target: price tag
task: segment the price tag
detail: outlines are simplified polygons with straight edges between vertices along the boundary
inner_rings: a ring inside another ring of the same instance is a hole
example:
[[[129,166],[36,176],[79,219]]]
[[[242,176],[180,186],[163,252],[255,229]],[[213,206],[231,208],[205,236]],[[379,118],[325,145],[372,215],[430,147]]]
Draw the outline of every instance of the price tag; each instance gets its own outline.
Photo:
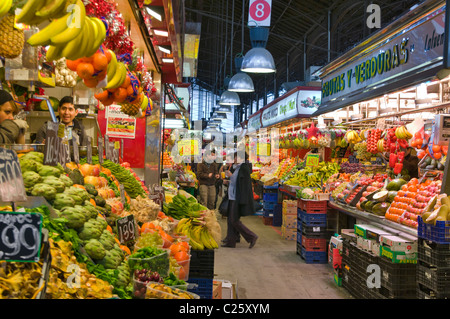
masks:
[[[64,138],[65,136],[65,125],[63,124],[59,124],[57,132],[57,136],[60,138]]]
[[[267,143],[258,143],[257,146],[257,155],[260,156],[270,156],[271,154],[271,144]]]
[[[128,242],[132,241],[136,239],[136,231],[137,233],[136,224],[134,219],[134,215],[128,215],[127,217],[121,218],[116,221],[118,235],[120,243],[124,244]]]
[[[27,199],[25,188],[23,181],[20,164],[17,155],[15,151],[2,148],[0,148],[0,198],[3,202],[26,201]]]
[[[29,70],[25,69],[16,69],[12,70],[13,79],[17,81],[25,81],[29,80]]]
[[[103,164],[103,138],[99,136],[98,139],[98,153],[99,163],[102,164]]]
[[[115,148],[111,150],[112,154],[112,160],[113,162],[118,164],[119,162],[120,150]]]
[[[0,260],[24,262],[38,262],[40,257],[42,226],[42,215],[38,213],[3,212],[2,212],[0,216]]]
[[[319,154],[308,154],[307,156],[305,165],[308,166],[318,166],[319,164],[319,158],[320,160]]]
[[[88,164],[92,164],[92,150],[91,139],[92,141],[91,137],[87,137],[87,154],[86,152],[87,162]]]
[[[123,184],[119,184],[120,195],[122,204],[126,205],[124,204],[126,204],[126,200],[124,187]]]
[[[114,144],[114,149],[120,149],[120,141],[115,141]]]
[[[63,141],[58,135],[59,123],[49,122],[47,124],[47,129],[45,145],[44,150],[44,165],[52,165],[54,166],[58,164],[65,165],[66,161],[70,154],[67,150],[67,145],[64,145]]]

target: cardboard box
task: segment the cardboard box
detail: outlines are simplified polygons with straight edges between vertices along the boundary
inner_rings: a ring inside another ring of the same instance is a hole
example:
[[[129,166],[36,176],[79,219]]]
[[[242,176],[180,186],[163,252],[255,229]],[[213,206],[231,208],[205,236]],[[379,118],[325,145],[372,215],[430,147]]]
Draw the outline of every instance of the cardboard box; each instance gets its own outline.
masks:
[[[288,228],[284,226],[281,227],[282,237],[286,240],[296,240],[297,238],[297,229],[295,228]]]
[[[390,233],[382,229],[372,225],[362,224],[355,224],[354,226],[355,234],[365,239],[373,239],[378,242],[381,235],[392,235],[392,233]]]
[[[417,253],[407,253],[403,252],[393,251],[387,246],[381,245],[380,248],[380,255],[389,259],[394,263],[413,263],[413,264],[417,263]]]
[[[363,250],[370,251],[372,250],[372,245],[374,241],[370,239],[367,239],[362,237],[358,237],[357,240],[357,247]]]
[[[222,283],[222,299],[235,299],[234,296],[235,296],[234,292],[234,288],[233,284],[230,281],[226,280],[220,280]]]
[[[354,229],[342,229],[341,232],[341,237],[345,239],[356,243],[357,238],[357,234],[356,236]]]
[[[287,228],[297,228],[297,215],[289,215],[283,214],[282,217],[282,225]]]
[[[213,280],[213,290],[212,299],[222,299],[222,281],[218,280]]]
[[[297,215],[297,209],[298,209],[296,200],[283,200],[282,205],[282,212],[283,214],[292,215]]]
[[[377,242],[373,242],[372,244],[371,251],[375,256],[380,256],[381,252],[380,253],[381,244]]]
[[[381,237],[381,244],[389,247],[391,251],[401,252],[408,253],[416,253],[418,252],[418,248],[417,241],[410,238],[406,238],[402,236],[388,235],[384,235],[382,236]]]

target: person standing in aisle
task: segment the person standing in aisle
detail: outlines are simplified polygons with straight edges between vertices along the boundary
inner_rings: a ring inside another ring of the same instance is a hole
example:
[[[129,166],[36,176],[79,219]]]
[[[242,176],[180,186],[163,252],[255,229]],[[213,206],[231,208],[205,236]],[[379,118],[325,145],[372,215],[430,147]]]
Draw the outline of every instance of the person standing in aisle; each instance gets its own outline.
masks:
[[[234,248],[241,234],[249,244],[249,248],[254,247],[258,236],[242,223],[239,217],[253,215],[255,211],[251,177],[251,170],[247,158],[241,158],[236,152],[234,155],[234,172],[227,171],[227,174],[230,178],[228,190],[228,197],[229,201],[228,205],[227,224],[227,235],[223,242],[222,247],[227,247]]]
[[[212,150],[209,155],[204,156],[203,161],[197,165],[197,176],[199,187],[200,203],[206,207],[210,210],[214,210],[215,208],[216,187],[215,185],[216,181],[219,177],[217,165],[215,162],[215,150]]]
[[[4,90],[0,90],[0,143],[3,144],[15,144],[13,143],[24,144],[25,142],[25,132],[28,127],[26,121],[18,119],[14,119],[14,116],[18,114],[19,110],[11,94]]]
[[[87,141],[86,135],[84,127],[80,121],[75,118],[78,113],[78,111],[74,104],[73,98],[70,96],[65,96],[60,100],[58,108],[58,114],[59,114],[57,118],[59,122],[65,125],[66,130],[66,136],[69,140],[73,138],[72,132],[75,132],[78,137],[78,144],[84,146],[86,145]],[[47,127],[47,122],[37,131],[35,143],[40,144],[45,143]]]

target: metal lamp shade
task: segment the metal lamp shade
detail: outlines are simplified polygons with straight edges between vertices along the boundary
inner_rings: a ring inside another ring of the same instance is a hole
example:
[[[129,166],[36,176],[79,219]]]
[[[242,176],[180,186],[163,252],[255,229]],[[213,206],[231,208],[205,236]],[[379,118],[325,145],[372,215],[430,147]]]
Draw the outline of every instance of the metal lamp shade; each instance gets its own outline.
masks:
[[[232,92],[254,92],[254,86],[253,82],[251,78],[248,74],[241,72],[239,72],[232,77],[228,85],[228,90]]]
[[[256,47],[249,50],[244,57],[241,67],[241,71],[251,73],[272,73],[276,71],[274,60],[270,52],[264,48]]]
[[[224,91],[226,92],[222,93],[219,103],[221,105],[240,105],[240,100],[239,96],[236,92]]]

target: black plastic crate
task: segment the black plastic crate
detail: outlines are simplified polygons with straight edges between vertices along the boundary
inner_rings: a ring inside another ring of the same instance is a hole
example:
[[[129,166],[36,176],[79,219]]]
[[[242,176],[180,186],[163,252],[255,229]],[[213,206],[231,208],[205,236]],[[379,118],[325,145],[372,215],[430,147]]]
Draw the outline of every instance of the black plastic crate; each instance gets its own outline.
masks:
[[[386,258],[380,258],[379,262],[381,273],[381,285],[389,290],[399,291],[414,290],[416,286],[416,278],[417,264],[410,264],[394,263],[390,260]]]
[[[302,222],[298,221],[297,224],[297,230],[303,233],[301,234],[307,237],[324,238],[330,237],[326,229],[326,227],[320,226],[309,226]]]
[[[213,289],[213,279],[201,278],[189,278],[188,281],[189,285],[187,290],[190,292],[197,294],[200,298],[201,299],[212,299]]]
[[[191,250],[191,256],[189,270],[189,278],[205,278],[209,279],[214,277],[214,256],[215,252],[214,249],[209,249],[207,250]]]
[[[450,295],[450,268],[431,267],[419,261],[417,268],[417,281],[424,286],[429,288],[431,290],[439,293],[445,295]]]
[[[443,293],[434,291],[428,287],[427,287],[419,282],[417,285],[416,294],[417,299],[448,299],[450,298],[450,294],[446,293]]]
[[[391,299],[413,299],[415,298],[417,294],[416,287],[408,287],[400,288],[398,287],[390,289],[386,287],[382,286],[379,290],[379,294],[380,294],[382,298]]]
[[[442,267],[450,267],[450,244],[441,244],[420,238],[418,240],[418,260],[419,260],[431,266]]]
[[[283,218],[282,211],[282,206],[281,204],[277,204],[274,206],[273,215],[273,220],[272,225],[278,227],[282,225],[282,216]]]

